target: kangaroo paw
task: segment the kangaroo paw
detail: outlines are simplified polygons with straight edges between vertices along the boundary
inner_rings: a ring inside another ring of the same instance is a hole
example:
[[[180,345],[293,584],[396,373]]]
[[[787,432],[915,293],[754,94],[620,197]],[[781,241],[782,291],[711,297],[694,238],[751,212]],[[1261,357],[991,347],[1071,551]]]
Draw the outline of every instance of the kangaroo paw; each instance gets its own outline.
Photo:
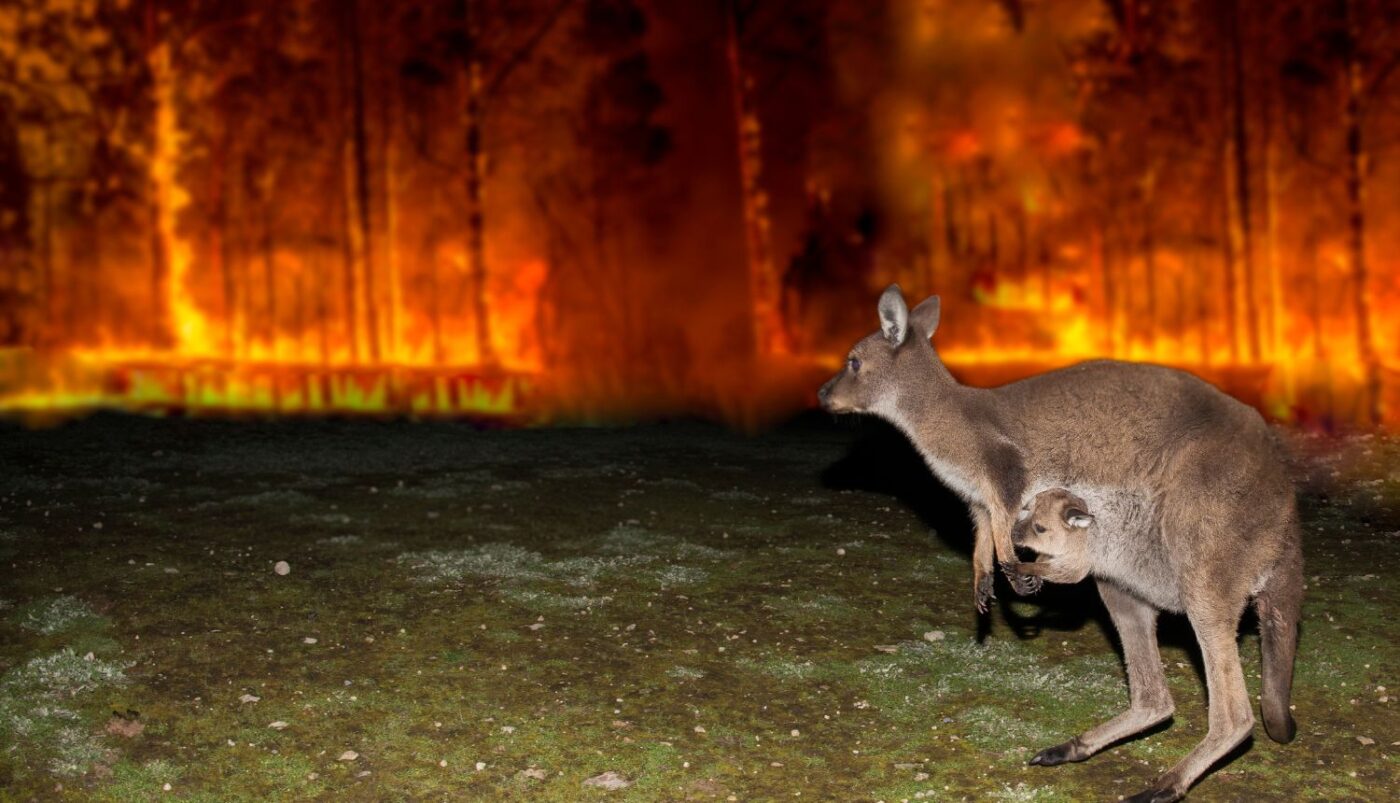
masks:
[[[1043,578],[1020,573],[1017,563],[1002,563],[1001,567],[1016,594],[1024,596],[1036,593],[1043,587]]]
[[[1029,764],[1039,766],[1054,766],[1066,763],[1082,761],[1089,756],[1083,750],[1078,737],[1067,742],[1042,750],[1029,760]]]
[[[1181,800],[1184,795],[1172,789],[1149,789],[1124,799],[1126,803],[1170,803]]]
[[[989,573],[981,573],[975,578],[974,589],[975,606],[979,614],[985,614],[989,609],[990,600],[996,599],[993,588],[993,575]]]

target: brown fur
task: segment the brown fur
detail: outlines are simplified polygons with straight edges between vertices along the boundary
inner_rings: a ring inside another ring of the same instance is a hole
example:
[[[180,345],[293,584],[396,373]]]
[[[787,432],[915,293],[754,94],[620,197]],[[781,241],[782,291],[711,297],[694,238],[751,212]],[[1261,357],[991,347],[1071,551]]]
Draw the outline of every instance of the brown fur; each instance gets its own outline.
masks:
[[[1171,715],[1172,707],[1154,640],[1157,610],[1184,611],[1195,628],[1205,662],[1209,696],[1209,731],[1204,740],[1138,800],[1178,799],[1202,773],[1249,735],[1253,722],[1235,641],[1240,614],[1253,597],[1259,613],[1264,655],[1264,717],[1269,736],[1285,742],[1296,732],[1288,707],[1302,590],[1302,557],[1294,494],[1276,441],[1257,412],[1187,373],[1163,367],[1107,361],[1085,363],[992,389],[975,389],[956,383],[930,344],[941,310],[936,296],[909,311],[897,287],[890,287],[879,301],[881,329],[854,345],[847,367],[822,387],[818,397],[829,411],[870,413],[889,420],[909,437],[934,473],[969,503],[977,532],[974,547],[974,592],[979,611],[987,609],[994,563],[999,561],[1019,594],[1037,589],[1044,567],[1016,562],[1012,534],[1016,512],[1042,490],[1064,488],[1093,510],[1104,549],[1095,549],[1092,572],[1124,646],[1132,704],[1127,712],[1065,744],[1044,751],[1032,762],[1046,765],[1082,759]]]

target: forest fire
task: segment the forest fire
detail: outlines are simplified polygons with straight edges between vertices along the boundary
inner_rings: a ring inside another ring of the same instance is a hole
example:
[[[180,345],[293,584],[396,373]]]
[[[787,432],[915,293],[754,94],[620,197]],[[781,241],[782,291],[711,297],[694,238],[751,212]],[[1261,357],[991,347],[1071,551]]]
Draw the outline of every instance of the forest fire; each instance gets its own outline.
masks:
[[[872,328],[869,303],[886,283],[945,298],[938,348],[964,380],[984,385],[1099,356],[1181,365],[1284,420],[1326,427],[1400,422],[1394,371],[1400,301],[1399,169],[1387,148],[1399,128],[1396,10],[1375,0],[1150,4],[1129,0],[667,4],[650,0],[468,0],[423,4],[19,0],[0,12],[0,410],[38,416],[107,407],[156,411],[500,416],[513,421],[681,412],[752,421],[797,410],[852,336]]]

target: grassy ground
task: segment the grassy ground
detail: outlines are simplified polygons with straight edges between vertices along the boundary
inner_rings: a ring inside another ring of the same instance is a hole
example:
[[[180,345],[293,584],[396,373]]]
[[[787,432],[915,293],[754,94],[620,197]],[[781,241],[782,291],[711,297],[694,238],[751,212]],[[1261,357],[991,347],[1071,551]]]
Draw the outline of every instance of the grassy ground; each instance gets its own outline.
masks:
[[[753,439],[698,425],[555,431],[478,431],[466,426],[353,423],[233,424],[101,417],[49,431],[3,430],[0,538],[0,799],[339,799],[1109,800],[1141,790],[1205,732],[1204,690],[1189,627],[1175,617],[1163,620],[1164,655],[1178,708],[1173,726],[1075,766],[1027,768],[1034,751],[1072,736],[1126,705],[1126,685],[1103,612],[1087,583],[1015,602],[1004,588],[1000,608],[980,626],[971,609],[968,526],[961,505],[929,479],[905,444],[878,424],[838,429],[810,422]],[[1383,568],[1400,558],[1400,443],[1295,439],[1307,527],[1308,594],[1295,699],[1300,739],[1283,748],[1262,736],[1195,789],[1196,800],[1367,799],[1399,785],[1395,619],[1400,601]],[[1246,621],[1241,641],[1251,693],[1258,693],[1258,638]]]

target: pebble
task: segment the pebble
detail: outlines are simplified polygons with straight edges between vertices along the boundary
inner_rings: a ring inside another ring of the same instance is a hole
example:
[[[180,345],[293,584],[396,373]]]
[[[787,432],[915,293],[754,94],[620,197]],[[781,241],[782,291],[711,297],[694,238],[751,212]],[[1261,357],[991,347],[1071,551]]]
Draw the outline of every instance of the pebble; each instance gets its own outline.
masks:
[[[931,630],[923,634],[923,639],[930,642],[943,641],[946,637],[945,633],[940,630]]]
[[[475,763],[475,768],[478,772],[484,770],[487,766],[485,762],[479,761]]]
[[[291,570],[290,564],[284,560],[275,562],[274,571],[278,576],[285,576],[289,574]]]
[[[1362,746],[1370,746],[1375,744],[1375,740],[1369,737],[1363,736],[1357,736],[1356,739]]]
[[[337,761],[354,761],[358,759],[359,755],[356,751],[350,750],[346,750],[338,757]]]
[[[318,639],[314,637],[304,637],[302,641],[304,644],[311,645],[318,643]]]
[[[288,723],[284,721],[279,720],[273,722],[268,725],[269,728],[280,731],[288,727]]]
[[[594,787],[609,790],[614,790],[626,788],[632,785],[632,781],[627,779],[615,771],[609,771],[582,781],[584,786]]]
[[[255,703],[260,701],[260,697],[246,693],[240,696],[239,701],[241,703]]]

